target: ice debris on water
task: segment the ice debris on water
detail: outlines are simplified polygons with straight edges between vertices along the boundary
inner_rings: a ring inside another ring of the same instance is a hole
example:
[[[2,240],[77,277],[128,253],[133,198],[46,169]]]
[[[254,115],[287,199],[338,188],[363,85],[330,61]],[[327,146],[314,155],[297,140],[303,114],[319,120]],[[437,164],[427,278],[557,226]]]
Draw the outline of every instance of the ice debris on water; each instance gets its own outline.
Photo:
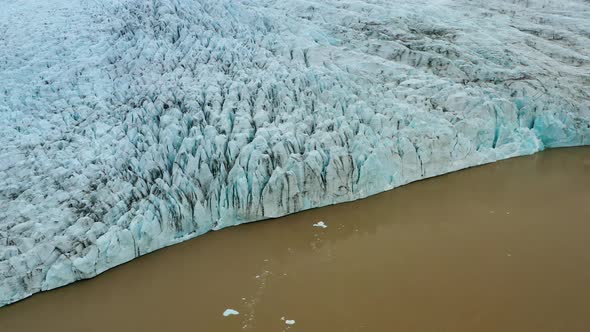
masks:
[[[325,228],[329,227],[322,221],[320,221],[318,222],[313,224],[314,227],[318,227]]]
[[[144,254],[216,229],[366,197],[416,180],[548,148],[590,144],[590,113],[588,16],[590,3],[584,0],[470,1],[447,1],[252,0],[40,1],[4,1],[0,13],[0,83],[0,307],[31,295],[95,275]]]
[[[288,319],[286,320],[284,316],[280,318],[282,319],[280,320],[286,321],[284,322],[288,325],[293,325],[295,324],[295,320],[288,320]]]
[[[233,309],[227,309],[223,312],[223,316],[225,317],[233,315],[239,315],[239,312]]]

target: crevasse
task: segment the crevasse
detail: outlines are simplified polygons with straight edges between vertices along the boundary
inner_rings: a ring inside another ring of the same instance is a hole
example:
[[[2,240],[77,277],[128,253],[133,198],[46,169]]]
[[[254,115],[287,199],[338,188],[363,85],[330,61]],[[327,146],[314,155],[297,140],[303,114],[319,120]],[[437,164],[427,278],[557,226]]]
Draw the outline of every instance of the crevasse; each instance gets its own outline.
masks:
[[[416,180],[549,148],[590,144],[590,4],[586,1],[516,0],[460,1],[379,1],[171,0],[45,1],[26,0],[4,4],[0,16],[0,248],[0,305],[92,276],[151,251],[220,228],[369,196]]]

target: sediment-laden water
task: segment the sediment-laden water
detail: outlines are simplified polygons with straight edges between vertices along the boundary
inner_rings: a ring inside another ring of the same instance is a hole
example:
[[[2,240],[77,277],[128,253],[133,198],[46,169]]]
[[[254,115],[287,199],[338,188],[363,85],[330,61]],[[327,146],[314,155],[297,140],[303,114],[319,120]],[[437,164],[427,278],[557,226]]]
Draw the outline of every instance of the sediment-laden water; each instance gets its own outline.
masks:
[[[208,331],[405,331],[502,332],[590,331],[590,147],[547,151],[533,156],[508,160],[414,183],[364,200],[308,211],[270,221],[248,224],[211,233],[181,244],[161,250],[109,271],[93,279],[41,294],[0,309],[0,331]],[[226,308],[238,311],[238,315],[222,316]],[[322,220],[327,228],[312,226]]]

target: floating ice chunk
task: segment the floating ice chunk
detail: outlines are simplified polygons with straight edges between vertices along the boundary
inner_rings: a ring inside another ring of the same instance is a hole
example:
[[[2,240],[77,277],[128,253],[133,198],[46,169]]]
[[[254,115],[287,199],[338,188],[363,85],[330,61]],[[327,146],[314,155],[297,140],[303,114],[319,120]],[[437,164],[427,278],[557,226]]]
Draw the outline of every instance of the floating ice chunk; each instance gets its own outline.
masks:
[[[227,309],[223,312],[223,316],[226,317],[233,315],[239,315],[239,312],[233,309]]]
[[[314,227],[318,227],[325,228],[329,227],[322,221],[320,221],[318,222],[313,224]]]
[[[285,320],[285,323],[288,325],[293,325],[295,324],[295,320]]]

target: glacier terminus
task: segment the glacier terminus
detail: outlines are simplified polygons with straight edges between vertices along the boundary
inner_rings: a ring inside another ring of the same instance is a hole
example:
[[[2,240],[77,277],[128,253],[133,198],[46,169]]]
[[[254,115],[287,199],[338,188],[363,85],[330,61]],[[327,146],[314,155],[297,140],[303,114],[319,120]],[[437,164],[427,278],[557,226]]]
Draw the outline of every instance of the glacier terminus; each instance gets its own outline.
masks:
[[[288,0],[102,0],[4,0],[0,9],[0,307],[37,293],[87,278],[152,251],[221,228],[367,197],[417,180],[507,158],[531,154],[549,148],[590,144],[590,3],[586,0]]]

